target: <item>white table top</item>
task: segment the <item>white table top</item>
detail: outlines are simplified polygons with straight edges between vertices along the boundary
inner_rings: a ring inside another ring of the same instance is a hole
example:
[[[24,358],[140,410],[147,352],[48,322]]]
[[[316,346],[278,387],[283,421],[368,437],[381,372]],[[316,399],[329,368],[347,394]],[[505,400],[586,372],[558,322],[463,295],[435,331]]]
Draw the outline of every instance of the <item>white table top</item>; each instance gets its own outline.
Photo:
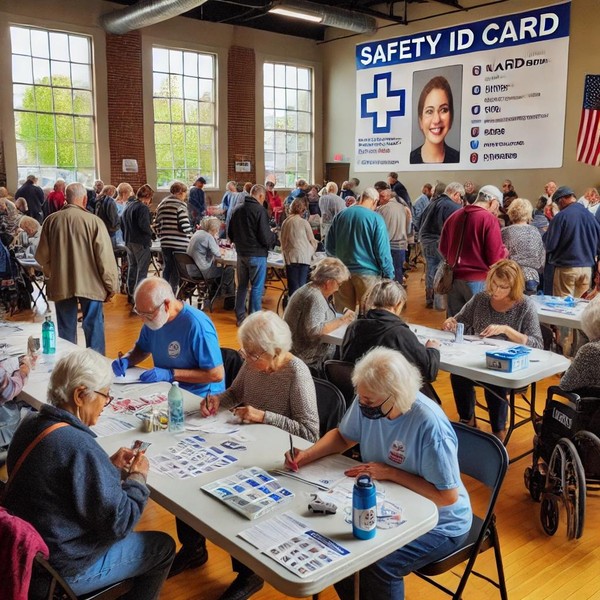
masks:
[[[314,489],[311,485],[283,477],[283,486],[294,491],[295,497],[279,509],[253,521],[247,519],[228,508],[225,504],[201,491],[200,486],[251,466],[257,466],[267,470],[282,468],[284,452],[290,447],[288,433],[269,425],[244,425],[244,431],[256,441],[246,442],[247,450],[242,452],[229,451],[240,459],[229,467],[184,480],[150,472],[148,483],[155,501],[247,565],[284,594],[300,597],[310,596],[365,567],[430,530],[436,525],[438,517],[437,509],[431,501],[403,487],[387,482],[378,485],[386,489],[386,498],[403,507],[403,517],[406,522],[394,529],[378,530],[375,539],[363,541],[353,538],[350,524],[345,522],[343,510],[332,516],[316,516],[307,510],[309,495]],[[239,532],[282,512],[290,511],[299,514],[319,532],[348,549],[351,553],[324,571],[301,578],[286,569],[237,536]],[[180,438],[197,433],[213,444],[223,441],[227,435],[187,431],[183,434],[173,434],[166,431],[147,433],[141,431],[141,423],[136,417],[117,414],[118,418],[135,424],[136,428],[124,433],[98,438],[100,444],[110,455],[122,446],[129,447],[134,440],[141,439],[152,443],[148,451],[149,456],[163,453]],[[46,391],[51,370],[57,359],[78,347],[58,337],[56,355],[41,355],[20,397],[38,409],[46,400]],[[165,382],[147,385],[113,385],[113,393],[119,397],[168,391],[170,385]],[[14,323],[23,331],[10,334],[10,345],[25,348],[28,336],[41,337],[41,323]],[[199,398],[183,389],[186,410],[198,409]],[[297,448],[309,447],[309,442],[296,437],[294,443]],[[108,408],[104,414],[114,416]],[[347,458],[349,466],[354,462]]]
[[[222,264],[235,267],[237,266],[237,252],[232,248],[223,249],[222,256],[217,260]],[[267,268],[283,269],[285,266],[284,260],[282,254],[270,251],[267,258]]]
[[[569,360],[563,356],[552,352],[537,349],[533,349],[529,355],[530,363],[528,368],[511,373],[507,373],[488,369],[486,363],[485,353],[494,347],[501,348],[517,345],[515,343],[501,340],[482,340],[478,343],[453,344],[455,334],[418,325],[409,324],[410,328],[424,343],[428,338],[442,340],[440,367],[444,371],[466,377],[472,380],[513,389],[521,388],[550,376],[566,371],[570,364]],[[345,325],[320,338],[323,342],[341,345],[346,328]],[[476,336],[465,336],[471,340]]]
[[[571,308],[567,308],[547,306],[546,303],[553,300],[557,300],[557,297],[549,296],[537,295],[539,296],[531,296],[532,301],[534,302],[540,323],[543,323],[575,329],[581,329],[581,316],[585,308],[590,303],[584,300],[577,300],[576,304]]]
[[[330,516],[313,515],[307,508],[310,493],[317,490],[306,483],[276,475],[285,487],[294,491],[295,497],[277,509],[255,520],[249,520],[199,489],[202,485],[227,476],[247,467],[256,466],[268,471],[282,468],[284,452],[290,447],[288,433],[271,425],[244,425],[244,432],[256,439],[246,443],[247,450],[240,452],[229,451],[240,459],[231,466],[184,480],[150,472],[148,483],[154,500],[219,546],[240,560],[277,589],[288,596],[305,597],[318,592],[374,562],[433,528],[438,520],[437,508],[431,501],[401,486],[388,482],[376,484],[386,489],[386,498],[403,507],[406,522],[395,528],[386,530],[378,529],[374,540],[363,541],[353,538],[351,524],[346,523],[343,509]],[[241,531],[247,529],[276,515],[290,510],[299,515],[313,526],[315,530],[349,550],[351,554],[322,571],[300,578],[236,535]],[[227,435],[190,432],[175,435],[168,432],[143,433],[139,430],[98,439],[101,445],[110,455],[122,446],[130,446],[133,440],[140,439],[153,443],[147,451],[148,456],[161,454],[179,438],[198,433],[212,443],[221,443]],[[309,442],[295,437],[294,444],[298,448],[309,447]],[[196,396],[192,401],[186,394],[186,408],[199,402]],[[350,466],[354,461],[344,458]]]

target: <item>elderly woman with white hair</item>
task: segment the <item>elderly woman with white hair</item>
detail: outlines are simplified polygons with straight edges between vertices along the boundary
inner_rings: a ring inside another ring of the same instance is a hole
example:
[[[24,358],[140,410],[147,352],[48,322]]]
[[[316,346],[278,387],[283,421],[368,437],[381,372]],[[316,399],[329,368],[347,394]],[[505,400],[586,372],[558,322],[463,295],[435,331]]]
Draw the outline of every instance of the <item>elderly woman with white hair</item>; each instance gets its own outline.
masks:
[[[202,274],[207,280],[221,279],[222,292],[227,296],[235,296],[234,278],[235,270],[229,266],[223,267],[215,264],[215,260],[221,257],[221,253],[217,240],[221,225],[221,220],[213,216],[206,216],[200,222],[200,228],[192,235],[187,248],[187,254],[193,258],[195,265],[188,266],[188,273],[193,277],[198,277]]]
[[[156,600],[174,557],[175,543],[167,533],[149,531],[133,532],[150,494],[146,482],[149,466],[147,457],[123,447],[110,458],[95,440],[96,434],[90,429],[112,399],[110,388],[113,376],[109,363],[95,351],[88,349],[74,352],[59,360],[53,370],[48,389],[48,404],[22,421],[10,445],[7,462],[9,477],[3,503],[8,511],[32,524],[47,544],[50,552],[50,563],[67,581],[77,596],[91,592],[127,578],[133,578],[133,587],[128,597],[144,600]]]
[[[328,455],[342,453],[359,443],[363,462],[349,469],[344,473],[352,478],[365,472],[378,481],[392,481],[432,500],[438,506],[439,520],[434,529],[376,562],[360,572],[360,597],[399,600],[404,598],[403,576],[450,552],[459,545],[470,531],[472,515],[468,494],[461,480],[457,456],[457,440],[454,430],[441,408],[419,392],[421,378],[417,369],[395,350],[377,347],[364,356],[356,365],[352,378],[357,395],[338,428],[330,431],[306,451],[295,449],[295,459],[286,453],[286,465],[293,470],[301,470],[303,466]],[[353,578],[348,578],[335,585],[338,595],[344,600],[354,598]]]
[[[541,234],[537,227],[530,225],[533,218],[533,207],[529,200],[517,198],[511,202],[507,212],[511,223],[508,227],[503,228],[501,232],[502,240],[508,251],[510,259],[514,260],[522,268],[525,279],[526,292],[531,295],[535,294],[540,280],[539,273],[544,269],[546,253]]]
[[[315,441],[319,434],[319,420],[317,408],[315,387],[307,366],[290,352],[292,341],[290,329],[278,315],[270,311],[259,311],[247,317],[238,331],[238,337],[241,347],[240,353],[245,362],[230,388],[221,394],[205,398],[200,405],[203,416],[213,415],[221,408],[228,408],[245,423],[267,423],[310,441]],[[237,560],[232,558],[233,569],[239,574],[219,600],[231,600],[248,597],[262,588],[264,584],[263,579]]]
[[[571,391],[594,387],[600,387],[600,346],[600,296],[596,296],[588,305],[583,312],[581,318],[582,330],[590,341],[579,348],[570,366],[561,379],[560,387],[566,391]]]
[[[324,361],[333,358],[335,351],[335,345],[320,342],[321,336],[328,334],[341,326],[351,323],[355,317],[354,311],[349,310],[339,317],[330,301],[331,296],[338,290],[341,284],[350,278],[350,273],[345,265],[339,259],[333,258],[324,258],[316,265],[311,274],[311,281],[302,287],[291,297],[283,318],[289,326],[292,333],[292,353],[304,361],[312,371],[320,375]]]

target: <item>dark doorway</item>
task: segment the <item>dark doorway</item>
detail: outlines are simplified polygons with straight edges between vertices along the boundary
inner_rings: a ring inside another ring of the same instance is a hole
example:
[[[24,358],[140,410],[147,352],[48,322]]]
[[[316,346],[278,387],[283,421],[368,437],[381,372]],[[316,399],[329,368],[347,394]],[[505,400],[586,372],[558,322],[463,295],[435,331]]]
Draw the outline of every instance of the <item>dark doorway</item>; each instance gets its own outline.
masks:
[[[350,163],[337,163],[326,163],[325,168],[325,178],[326,182],[332,181],[337,183],[340,188],[343,182],[349,180],[350,167]]]

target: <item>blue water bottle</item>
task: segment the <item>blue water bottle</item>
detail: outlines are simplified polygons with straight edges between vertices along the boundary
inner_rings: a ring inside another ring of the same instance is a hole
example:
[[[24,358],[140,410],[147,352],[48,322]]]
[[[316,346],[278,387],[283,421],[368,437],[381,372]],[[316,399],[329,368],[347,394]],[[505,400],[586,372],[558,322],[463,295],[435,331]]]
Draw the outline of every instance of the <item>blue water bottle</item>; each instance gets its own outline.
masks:
[[[376,526],[377,522],[376,513],[376,489],[374,484],[368,474],[362,474],[357,477],[353,490],[353,499],[352,503],[353,517],[353,534],[356,538],[365,540],[373,538],[376,533]]]
[[[178,381],[173,383],[168,394],[169,430],[171,432],[182,432],[185,428],[184,418],[183,397],[181,390],[180,390]]]
[[[54,354],[56,351],[56,339],[55,326],[52,320],[50,311],[45,316],[45,320],[42,326],[42,350],[43,354]]]

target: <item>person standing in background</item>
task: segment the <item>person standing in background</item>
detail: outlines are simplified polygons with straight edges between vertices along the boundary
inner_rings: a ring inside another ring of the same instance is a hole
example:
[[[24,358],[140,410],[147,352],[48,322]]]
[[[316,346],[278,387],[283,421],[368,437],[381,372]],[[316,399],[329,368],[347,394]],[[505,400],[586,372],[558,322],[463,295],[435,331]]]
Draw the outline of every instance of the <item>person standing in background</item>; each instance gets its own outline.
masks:
[[[206,179],[203,177],[198,177],[191,188],[189,194],[189,202],[188,204],[189,216],[192,228],[196,227],[204,216],[206,212],[206,206],[205,193],[203,188],[206,183]]]

